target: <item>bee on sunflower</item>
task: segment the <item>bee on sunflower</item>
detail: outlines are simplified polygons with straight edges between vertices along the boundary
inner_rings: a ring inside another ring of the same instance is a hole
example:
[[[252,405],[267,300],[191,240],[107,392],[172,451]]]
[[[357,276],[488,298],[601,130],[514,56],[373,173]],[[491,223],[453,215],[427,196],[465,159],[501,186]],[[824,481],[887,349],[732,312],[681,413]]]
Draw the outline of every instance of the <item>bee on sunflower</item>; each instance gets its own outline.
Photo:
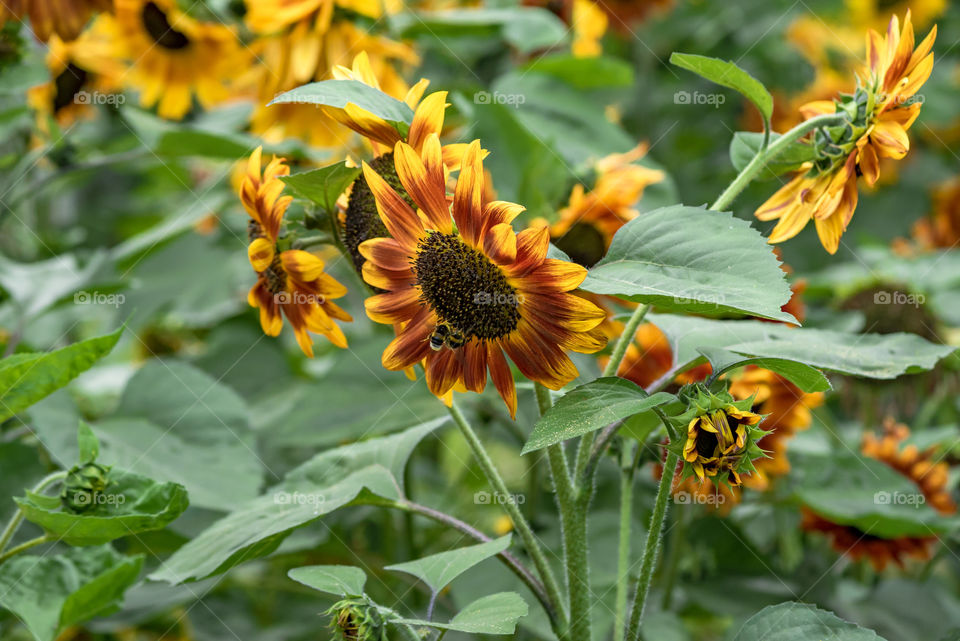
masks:
[[[240,70],[246,67],[246,54],[234,30],[219,23],[198,21],[179,9],[175,0],[116,0],[115,13],[119,29],[118,56],[132,63],[127,75],[131,84],[141,92],[140,104],[148,108],[156,105],[159,116],[171,119],[180,119],[190,110],[193,96],[207,109],[230,96],[225,84],[236,78]]]
[[[4,0],[0,5],[0,26],[11,19],[18,20],[28,16],[31,28],[38,39],[47,42],[55,35],[63,41],[71,41],[79,36],[92,16],[98,12],[111,10],[112,0]]]
[[[363,172],[389,237],[366,240],[358,248],[366,260],[361,271],[367,283],[384,292],[367,298],[365,306],[370,319],[399,328],[398,335],[383,352],[382,363],[389,370],[402,370],[423,362],[430,391],[442,398],[457,385],[478,393],[486,387],[487,371],[513,417],[518,403],[507,355],[525,377],[557,390],[578,376],[578,370],[564,350],[593,353],[605,346],[605,337],[596,329],[606,315],[603,310],[572,293],[586,277],[585,267],[547,257],[550,236],[546,226],[515,232],[510,223],[524,208],[504,201],[485,202],[482,151],[478,140],[467,145],[450,207],[446,191],[446,169],[438,135],[432,131],[421,140],[411,129],[410,144],[399,140],[394,149],[394,162],[399,181],[416,206],[416,210],[368,164],[363,162]],[[459,331],[463,344],[433,348],[431,338],[440,326]]]
[[[779,220],[768,238],[770,243],[782,242],[798,234],[812,218],[823,246],[831,255],[837,251],[841,237],[853,216],[858,200],[857,180],[860,175],[870,187],[880,178],[880,158],[902,159],[909,150],[908,130],[919,114],[923,102],[912,99],[929,77],[933,66],[932,48],[936,35],[936,25],[915,49],[913,25],[908,11],[901,31],[896,15],[892,16],[885,36],[870,29],[867,36],[867,68],[854,93],[831,101],[816,101],[801,108],[802,115],[807,119],[830,113],[843,114],[846,121],[843,125],[817,130],[813,142],[817,155],[816,160],[805,164],[799,173],[756,210],[755,215],[761,221]]]
[[[313,342],[309,332],[325,335],[336,347],[347,348],[347,339],[334,320],[349,322],[353,318],[331,300],[345,296],[347,289],[324,271],[324,262],[312,253],[303,250],[282,248],[281,228],[284,215],[293,197],[281,195],[285,184],[278,177],[289,174],[289,167],[276,157],[261,172],[262,148],[258,147],[249,159],[239,196],[250,218],[248,229],[248,254],[250,262],[257,275],[257,281],[248,294],[248,304],[259,309],[261,328],[269,336],[279,336],[285,315],[292,326],[300,348],[309,357],[313,357]]]
[[[910,433],[908,426],[887,420],[881,437],[870,434],[865,435],[861,449],[864,455],[884,463],[914,483],[929,505],[942,515],[955,514],[957,507],[947,487],[949,470],[947,463],[934,461],[934,447],[921,451],[914,444],[903,446]],[[904,536],[893,538],[882,538],[863,531],[853,526],[836,523],[805,506],[803,510],[802,528],[807,531],[821,533],[830,537],[833,548],[839,553],[848,555],[855,560],[867,559],[877,572],[882,571],[892,562],[899,567],[904,568],[904,559],[908,557],[927,561],[931,556],[931,550],[937,539],[933,536]]]

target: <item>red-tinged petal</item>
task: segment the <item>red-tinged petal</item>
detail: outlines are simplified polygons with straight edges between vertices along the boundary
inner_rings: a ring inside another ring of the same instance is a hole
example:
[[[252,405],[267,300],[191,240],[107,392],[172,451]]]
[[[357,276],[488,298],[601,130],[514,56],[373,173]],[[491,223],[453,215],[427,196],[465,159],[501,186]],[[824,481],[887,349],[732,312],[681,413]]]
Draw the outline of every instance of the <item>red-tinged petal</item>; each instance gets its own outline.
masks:
[[[778,223],[771,232],[768,238],[768,242],[772,244],[779,243],[794,237],[804,228],[809,221],[811,217],[809,208],[800,203],[795,205],[790,209],[786,211],[782,214]]]
[[[932,29],[920,44],[916,48],[911,55],[910,59],[905,69],[904,75],[911,76],[918,65],[931,51],[937,35],[937,25],[933,25]]]
[[[934,64],[934,55],[930,54],[920,60],[910,74],[911,75],[905,77],[906,82],[897,91],[897,98],[902,103],[915,94],[920,88],[930,77]]]
[[[315,356],[312,348],[313,344],[313,341],[306,329],[302,327],[298,327],[294,326],[294,331],[297,342],[303,352],[307,357],[312,358]]]
[[[505,268],[507,275],[511,277],[523,277],[535,268],[541,265],[545,259],[549,248],[550,236],[548,227],[545,225],[537,227],[531,227],[523,230],[517,234],[517,257],[515,263]]]
[[[545,295],[533,293],[523,292],[521,303],[521,317],[528,313],[534,314],[553,323],[575,332],[582,332],[589,331],[598,326],[606,317],[606,312],[592,302],[574,294],[569,293]]]
[[[450,215],[443,175],[428,172],[423,162],[412,147],[400,141],[395,148],[395,164],[398,176],[404,188],[418,206],[429,222],[429,228],[440,230],[450,227]]]
[[[431,312],[425,308],[421,308],[394,340],[389,343],[382,356],[382,364],[387,370],[398,371],[410,367],[424,359],[431,350],[429,346],[429,336],[433,329],[433,324],[430,320]]]
[[[860,152],[859,167],[865,180],[868,185],[873,186],[879,178],[879,161],[872,144],[866,144]]]
[[[809,184],[809,180],[801,174],[798,175],[772,195],[767,201],[756,210],[755,217],[763,222],[779,218],[791,209],[797,205],[802,190]]]
[[[392,238],[378,238],[365,241],[358,246],[359,252],[366,260],[386,269],[397,271],[411,268],[412,257],[408,251]]]
[[[498,224],[506,223],[510,223],[521,213],[526,210],[524,206],[505,201],[492,201],[484,204],[482,230],[481,235],[485,234],[487,230]]]
[[[468,143],[453,143],[442,146],[443,164],[451,171],[459,171],[461,167],[464,156],[468,148]]]
[[[415,111],[408,136],[408,140],[411,146],[419,152],[422,148],[429,134],[440,134],[443,126],[446,105],[447,91],[438,91],[429,95],[421,101]]]
[[[364,162],[362,166],[365,178],[369,187],[375,198],[379,215],[391,236],[407,248],[415,248],[423,231],[422,223],[417,215],[410,207],[385,180]]]
[[[427,354],[425,363],[426,381],[429,389],[435,396],[442,396],[452,389],[456,383],[463,379],[463,369],[458,350],[443,349],[439,351],[432,351]]]
[[[419,292],[413,287],[403,290],[374,295],[366,299],[364,303],[367,314],[373,321],[386,324],[394,324],[408,321],[415,317],[421,310],[422,306],[419,301]]]
[[[875,125],[870,134],[871,143],[875,146],[877,153],[880,157],[899,159],[904,157],[909,150],[909,139],[906,132],[901,125],[895,122],[880,119]]]
[[[258,272],[263,272],[269,267],[273,260],[275,255],[275,249],[273,243],[264,238],[257,238],[252,241],[248,247],[248,256],[253,269]]]
[[[261,327],[266,335],[275,337],[279,334],[282,328],[283,322],[279,307],[274,299],[274,296],[266,288],[259,279],[258,283],[253,286],[248,295],[248,304],[259,309]]]
[[[475,140],[469,146],[464,156],[454,195],[453,206],[453,217],[457,225],[461,237],[470,247],[478,248],[478,237],[482,220],[482,197],[484,180],[479,141]]]
[[[321,305],[325,311],[331,318],[347,322],[351,322],[353,319],[351,315],[333,302],[328,301],[324,301]]]
[[[919,115],[922,105],[921,103],[916,102],[903,107],[892,109],[882,112],[878,119],[881,121],[887,121],[894,122],[900,125],[905,131],[909,129]]]
[[[399,271],[386,270],[367,260],[362,267],[362,276],[365,282],[376,288],[391,291],[401,291],[411,289],[417,282],[416,278],[411,270],[407,269]]]
[[[885,48],[882,37],[875,30],[871,29],[867,32],[866,39],[867,62],[873,74],[877,75],[881,72],[882,68]]]
[[[884,86],[887,87],[893,86],[900,78],[906,69],[912,55],[915,42],[914,37],[914,33],[909,12],[908,12],[904,20],[904,25],[897,45],[884,78]]]
[[[479,393],[483,391],[485,387],[487,379],[487,348],[485,343],[478,340],[471,340],[464,345],[461,349],[463,356],[463,381],[465,386],[469,391],[473,391]]]
[[[527,321],[521,320],[516,330],[504,340],[506,352],[525,376],[554,390],[560,389],[578,375],[577,369],[569,358],[557,345],[548,343]]]
[[[556,259],[546,258],[541,265],[526,275],[523,280],[525,290],[535,292],[565,292],[574,290],[583,282],[587,275],[587,269],[578,264]]]
[[[517,252],[517,237],[511,225],[507,223],[501,223],[491,228],[484,236],[483,240],[484,252],[491,260],[499,265],[507,265],[513,263],[516,258]]]
[[[324,108],[324,112],[342,124],[356,132],[374,141],[392,148],[401,137],[398,131],[383,119],[352,103],[348,103],[343,109],[331,108]]]
[[[497,342],[489,341],[487,345],[487,361],[491,378],[495,387],[503,400],[512,418],[515,418],[517,405],[517,396],[512,372],[500,346]]]

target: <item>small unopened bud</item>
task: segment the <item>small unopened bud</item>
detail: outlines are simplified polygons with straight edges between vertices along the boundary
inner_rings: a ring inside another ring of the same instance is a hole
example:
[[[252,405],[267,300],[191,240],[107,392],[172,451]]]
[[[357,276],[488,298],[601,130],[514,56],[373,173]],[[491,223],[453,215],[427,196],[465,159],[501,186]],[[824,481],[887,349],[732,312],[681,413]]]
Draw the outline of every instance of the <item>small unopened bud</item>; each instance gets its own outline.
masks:
[[[109,469],[95,463],[87,463],[72,468],[65,478],[61,495],[61,502],[65,510],[75,513],[81,513],[89,510],[96,505],[98,496],[108,486],[107,476]]]

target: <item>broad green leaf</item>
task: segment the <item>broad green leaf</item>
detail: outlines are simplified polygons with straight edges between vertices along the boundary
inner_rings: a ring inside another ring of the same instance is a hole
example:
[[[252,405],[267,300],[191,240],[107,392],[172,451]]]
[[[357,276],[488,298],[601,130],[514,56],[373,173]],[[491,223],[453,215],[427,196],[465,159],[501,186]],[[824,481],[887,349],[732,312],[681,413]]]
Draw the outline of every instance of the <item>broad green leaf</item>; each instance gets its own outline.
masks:
[[[258,144],[256,139],[238,134],[228,134],[183,128],[167,131],[161,135],[154,149],[159,156],[169,156],[173,157],[196,156],[226,160],[236,160],[248,156]]]
[[[333,211],[338,198],[344,191],[357,177],[361,170],[355,167],[347,167],[344,161],[315,170],[281,177],[281,180],[289,186],[300,196],[308,199],[320,206],[323,211],[329,212]]]
[[[5,420],[67,384],[112,350],[123,331],[122,327],[110,334],[81,341],[67,347],[47,353],[18,354],[0,361],[0,421]]]
[[[634,74],[632,66],[621,59],[604,56],[588,57],[580,57],[569,54],[558,54],[539,57],[525,65],[524,71],[553,76],[578,89],[591,89],[613,87],[630,87],[634,80]]]
[[[592,268],[581,287],[586,291],[622,297],[633,301],[653,304],[662,310],[709,314],[737,313],[796,323],[794,317],[780,310],[792,294],[777,259],[764,238],[745,221],[726,213],[710,211],[704,208],[676,205],[644,213],[626,224],[616,234],[606,256]]]
[[[926,503],[925,497],[914,483],[888,466],[874,459],[847,454],[831,456],[806,456],[799,460],[802,466],[801,479],[795,495],[813,511],[836,523],[852,526],[870,535],[885,538],[908,536],[929,536],[944,532],[956,527],[960,521],[957,517],[943,517]]]
[[[805,162],[812,161],[815,157],[815,151],[811,145],[799,141],[791,144],[776,156],[767,160],[766,167],[759,177],[770,179],[785,173],[796,170]],[[736,132],[731,141],[729,152],[732,164],[737,171],[742,171],[759,151],[762,145],[764,134],[755,132]],[[773,133],[770,137],[770,143],[781,135]]]
[[[394,18],[394,25],[404,38],[420,35],[433,37],[481,36],[488,37],[498,35],[522,54],[555,46],[565,40],[568,30],[561,20],[547,10],[537,7],[517,7],[513,8],[474,8],[399,14]]]
[[[121,470],[111,469],[107,475],[108,485],[104,491],[98,494],[98,504],[83,513],[77,514],[64,510],[59,500],[27,492],[25,497],[15,499],[26,519],[40,526],[48,533],[69,544],[78,546],[97,545],[130,535],[163,528],[175,519],[186,509],[188,502],[186,490],[180,485],[172,483],[161,483],[142,476]]]
[[[161,481],[179,482],[187,488],[193,505],[227,512],[261,491],[264,469],[256,451],[256,441],[248,423],[246,403],[237,393],[190,365],[176,361],[153,360],[139,370],[128,382],[114,416],[98,423],[94,428],[102,443],[102,462],[119,466]]]
[[[525,601],[516,592],[502,592],[477,599],[465,607],[448,623],[441,623],[412,619],[401,619],[399,623],[405,623],[416,626],[424,626],[473,634],[484,634],[501,635],[514,634],[518,619],[527,615],[529,610]]]
[[[764,120],[768,123],[772,116],[773,108],[773,98],[762,83],[732,62],[699,55],[674,52],[670,58],[670,63],[693,72],[719,85],[734,89],[750,100],[764,116]]]
[[[94,548],[74,548],[61,554],[48,556],[18,555],[0,565],[0,605],[12,612],[20,619],[38,641],[52,641],[64,629],[95,617],[109,614],[119,609],[125,590],[137,580],[144,556],[122,556],[108,546]]]
[[[414,113],[405,103],[390,96],[375,88],[356,80],[326,80],[308,84],[286,92],[275,98],[269,104],[308,104],[323,105],[342,109],[349,104],[353,104],[379,117],[398,128],[401,132],[410,125]]]
[[[703,347],[698,350],[704,355],[711,364],[714,378],[728,370],[749,365],[755,365],[774,372],[789,380],[805,393],[828,391],[831,387],[829,380],[818,370],[805,364],[790,360],[777,358],[747,357],[719,348]]]
[[[885,641],[882,637],[873,632],[841,619],[831,612],[820,609],[813,605],[795,602],[787,602],[764,608],[743,624],[733,641]]]
[[[351,503],[373,503],[380,499],[397,500],[403,497],[403,469],[410,454],[422,438],[447,421],[441,418],[393,435],[356,443],[320,453],[294,470],[279,484],[260,497],[246,501],[235,511],[220,519],[177,551],[151,578],[177,584],[222,572],[242,562],[271,554],[293,530]]]
[[[633,382],[616,377],[604,377],[577,387],[558,399],[552,408],[538,421],[522,451],[526,453],[588,433],[634,415],[675,400],[674,396],[665,392],[659,392],[651,396]]]
[[[81,464],[95,462],[99,454],[99,443],[90,426],[85,423],[81,422],[78,431],[78,443],[79,453],[78,462]]]
[[[0,505],[0,523],[6,523],[17,508],[13,500],[15,496],[21,495],[24,491],[35,486],[46,474],[46,469],[40,458],[40,453],[37,447],[27,445],[19,441],[0,442]]]
[[[388,566],[384,569],[404,572],[417,577],[427,584],[434,593],[438,593],[452,581],[475,565],[506,550],[510,544],[511,537],[509,534],[502,537],[483,543],[436,554],[413,561]]]
[[[288,571],[288,576],[292,579],[311,588],[331,594],[342,596],[360,596],[364,594],[364,586],[367,578],[365,572],[359,568],[351,566],[333,565],[316,565],[294,568]]]
[[[77,291],[103,276],[106,268],[107,256],[106,252],[97,250],[82,261],[77,255],[68,253],[59,255],[46,260],[27,263],[20,263],[0,256],[0,287],[6,290],[16,303],[25,319],[35,317],[65,297],[72,296],[75,302],[83,303],[85,295],[89,301],[90,292]]]

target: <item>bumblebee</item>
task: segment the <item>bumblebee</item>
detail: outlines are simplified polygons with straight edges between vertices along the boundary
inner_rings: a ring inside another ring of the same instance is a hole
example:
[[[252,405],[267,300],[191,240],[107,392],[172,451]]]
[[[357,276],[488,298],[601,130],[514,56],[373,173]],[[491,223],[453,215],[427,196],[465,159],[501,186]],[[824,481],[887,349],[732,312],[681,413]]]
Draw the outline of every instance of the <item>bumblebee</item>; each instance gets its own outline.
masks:
[[[465,333],[444,322],[438,322],[433,331],[428,338],[432,350],[437,351],[441,350],[445,346],[451,349],[456,349],[462,347],[469,340]]]

